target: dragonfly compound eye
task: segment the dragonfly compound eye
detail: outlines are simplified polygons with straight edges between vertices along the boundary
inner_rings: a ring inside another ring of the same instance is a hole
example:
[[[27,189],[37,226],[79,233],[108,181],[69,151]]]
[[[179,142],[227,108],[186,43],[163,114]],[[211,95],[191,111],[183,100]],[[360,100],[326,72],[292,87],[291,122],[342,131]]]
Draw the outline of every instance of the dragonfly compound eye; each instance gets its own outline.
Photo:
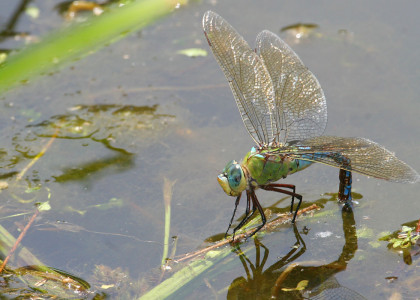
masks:
[[[231,196],[236,196],[240,195],[243,190],[245,190],[247,181],[240,164],[235,161],[230,161],[227,165],[221,174],[217,178],[219,183],[227,194]]]
[[[229,184],[232,189],[236,189],[239,187],[242,177],[242,170],[239,164],[235,164],[231,166],[228,171],[228,180]]]

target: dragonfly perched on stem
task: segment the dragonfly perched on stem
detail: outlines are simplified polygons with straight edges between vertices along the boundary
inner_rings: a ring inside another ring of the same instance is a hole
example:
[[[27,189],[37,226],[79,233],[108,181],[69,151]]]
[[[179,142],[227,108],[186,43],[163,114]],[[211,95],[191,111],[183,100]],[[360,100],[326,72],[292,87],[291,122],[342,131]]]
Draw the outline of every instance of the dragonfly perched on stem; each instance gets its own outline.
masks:
[[[304,169],[315,161],[339,168],[339,200],[344,203],[344,208],[351,209],[352,171],[390,181],[411,183],[418,182],[420,177],[416,171],[379,144],[364,138],[326,136],[322,136],[327,123],[327,111],[326,100],[322,89],[314,74],[307,69],[297,55],[285,42],[272,32],[265,30],[258,34],[256,41],[256,48],[254,52],[244,39],[229,23],[216,13],[209,11],[203,15],[203,30],[209,45],[216,59],[227,78],[246,129],[256,144],[240,163],[233,160],[229,162],[218,177],[218,181],[227,194],[236,197],[235,208],[226,235],[230,228],[243,191],[246,191],[247,202],[245,216],[233,230],[233,234],[245,224],[257,210],[261,214],[262,222],[253,232],[251,236],[260,230],[266,223],[266,217],[254,191],[259,188],[292,196],[290,211],[292,214],[295,198],[299,200],[291,222],[294,222],[303,197],[296,192],[295,185],[274,183],[288,175]]]

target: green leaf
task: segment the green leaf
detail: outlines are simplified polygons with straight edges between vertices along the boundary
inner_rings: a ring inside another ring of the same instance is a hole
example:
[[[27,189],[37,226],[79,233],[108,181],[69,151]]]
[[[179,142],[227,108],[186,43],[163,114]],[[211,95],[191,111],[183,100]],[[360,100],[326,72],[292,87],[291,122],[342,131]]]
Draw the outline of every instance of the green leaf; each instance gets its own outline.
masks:
[[[299,291],[304,290],[307,286],[309,282],[308,280],[304,280],[300,281],[297,285],[296,288],[282,288],[282,291],[287,291],[285,292],[294,291]]]
[[[414,228],[407,226],[402,226],[401,232],[411,232]]]
[[[296,290],[301,291],[299,290],[304,290],[307,286],[309,282],[308,280],[303,280],[299,282],[296,288]]]
[[[29,16],[34,19],[37,19],[39,16],[40,12],[38,7],[34,6],[30,6],[26,8],[25,13]]]
[[[49,201],[45,201],[47,202],[39,203],[38,208],[39,211],[47,211],[51,210],[51,205],[50,207]]]
[[[393,243],[393,248],[396,248],[400,246],[402,242],[401,240],[398,240]]]
[[[357,229],[356,232],[358,238],[372,238],[374,234],[372,229],[367,227],[364,227]]]
[[[90,17],[86,22],[74,24],[63,28],[42,39],[40,43],[33,44],[15,54],[9,56],[7,60],[0,65],[0,94],[9,89],[16,86],[33,80],[35,76],[53,71],[59,67],[93,53],[103,47],[124,37],[129,33],[144,27],[173,10],[180,3],[186,1],[160,0],[145,0],[141,1],[136,1],[114,9],[99,16]]]
[[[207,52],[205,49],[197,48],[188,48],[190,49],[186,49],[177,51],[177,54],[181,54],[190,57],[207,56],[208,53]]]

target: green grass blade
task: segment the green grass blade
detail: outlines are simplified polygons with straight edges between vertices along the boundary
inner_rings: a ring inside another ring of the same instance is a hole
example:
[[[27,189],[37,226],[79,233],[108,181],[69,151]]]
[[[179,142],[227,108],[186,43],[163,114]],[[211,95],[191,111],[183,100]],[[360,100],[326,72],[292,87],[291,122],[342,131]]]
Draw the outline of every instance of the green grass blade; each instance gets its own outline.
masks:
[[[131,32],[142,28],[168,13],[174,9],[176,2],[169,0],[145,0],[133,2],[122,7],[116,8],[98,17],[92,17],[88,21],[72,25],[57,31],[44,38],[40,43],[34,44],[10,56],[4,63],[0,65],[0,95],[9,89],[32,80],[36,75],[45,74],[52,71],[65,64],[79,59],[89,54],[93,53],[102,47],[116,41]]]
[[[164,242],[163,257],[162,255],[161,265],[164,266],[168,257],[168,253],[170,236],[171,213],[171,203],[172,199],[173,187],[176,181],[176,180],[172,181],[164,177],[163,193],[164,197],[165,215],[165,223]]]
[[[175,294],[178,290],[182,288],[197,278],[212,267],[214,266],[232,252],[232,249],[229,247],[224,247],[224,248],[216,250],[211,251],[207,253],[204,259],[201,259],[190,262],[188,265],[175,273],[169,278],[161,283],[157,286],[139,298],[139,299],[143,300],[152,299],[163,299]]]

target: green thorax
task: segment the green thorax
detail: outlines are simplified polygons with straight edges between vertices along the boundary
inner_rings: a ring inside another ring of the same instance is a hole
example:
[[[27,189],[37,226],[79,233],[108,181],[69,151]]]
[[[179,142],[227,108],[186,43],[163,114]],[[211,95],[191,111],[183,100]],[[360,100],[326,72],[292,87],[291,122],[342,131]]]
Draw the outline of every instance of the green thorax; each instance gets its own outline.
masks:
[[[254,187],[271,183],[277,181],[282,178],[286,178],[290,174],[297,172],[309,166],[312,162],[299,160],[293,158],[287,154],[273,154],[272,149],[258,150],[253,147],[244,158],[241,164],[244,167],[248,170],[248,182],[254,186]]]

